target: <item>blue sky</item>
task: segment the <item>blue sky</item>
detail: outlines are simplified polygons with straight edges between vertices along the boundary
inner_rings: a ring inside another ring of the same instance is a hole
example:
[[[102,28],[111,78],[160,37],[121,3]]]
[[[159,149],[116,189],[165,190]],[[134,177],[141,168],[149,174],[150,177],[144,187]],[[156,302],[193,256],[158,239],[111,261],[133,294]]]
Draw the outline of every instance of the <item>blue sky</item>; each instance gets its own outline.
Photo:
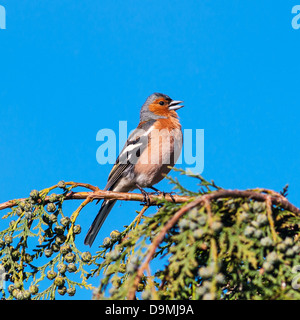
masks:
[[[205,129],[205,163],[203,176],[225,188],[240,189],[259,187],[281,190],[287,182],[290,186],[288,200],[300,207],[299,192],[300,187],[299,172],[300,147],[299,116],[300,30],[293,30],[291,9],[297,1],[252,1],[146,0],[142,1],[106,0],[96,1],[0,0],[6,11],[6,30],[0,30],[0,202],[15,198],[27,196],[32,189],[43,189],[61,180],[87,182],[104,188],[111,165],[100,166],[96,160],[96,152],[100,143],[96,141],[96,133],[103,128],[118,129],[119,120],[127,120],[130,131],[138,124],[140,108],[148,95],[154,92],[162,92],[177,100],[185,100],[185,108],[178,111],[184,129]],[[141,208],[136,202],[115,206],[97,239],[99,243],[114,229],[120,229],[133,220],[135,212]],[[97,211],[93,203],[82,212],[82,240]],[[171,190],[167,182],[163,181],[157,186],[163,190]],[[81,292],[78,298],[90,299],[90,292]],[[185,180],[188,187],[190,180]]]

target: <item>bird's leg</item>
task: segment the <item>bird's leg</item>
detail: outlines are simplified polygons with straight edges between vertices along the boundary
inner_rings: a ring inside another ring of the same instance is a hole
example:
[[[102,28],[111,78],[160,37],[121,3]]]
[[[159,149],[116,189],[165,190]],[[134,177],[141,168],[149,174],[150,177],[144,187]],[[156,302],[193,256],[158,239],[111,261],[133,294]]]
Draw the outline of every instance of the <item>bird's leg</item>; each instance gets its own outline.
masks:
[[[155,193],[159,194],[163,193],[161,191],[156,188],[152,186],[150,187],[149,188],[155,191],[153,194]]]
[[[144,197],[144,201],[148,207],[149,205],[150,207],[150,199],[148,194],[142,187],[137,184],[136,183],[136,187],[140,190]]]

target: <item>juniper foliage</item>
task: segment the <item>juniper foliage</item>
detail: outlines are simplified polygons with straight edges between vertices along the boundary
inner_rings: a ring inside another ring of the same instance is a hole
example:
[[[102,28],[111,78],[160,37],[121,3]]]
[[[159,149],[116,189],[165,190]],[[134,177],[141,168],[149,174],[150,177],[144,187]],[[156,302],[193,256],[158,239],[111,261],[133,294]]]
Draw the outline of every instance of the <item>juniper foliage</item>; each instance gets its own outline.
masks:
[[[266,201],[259,201],[243,197],[218,198],[210,201],[207,205],[199,204],[186,211],[164,232],[166,224],[181,210],[201,196],[210,194],[222,189],[213,182],[206,181],[202,176],[188,173],[192,180],[197,178],[199,189],[191,191],[181,185],[177,179],[168,178],[179,194],[188,196],[190,200],[186,203],[178,203],[161,201],[155,214],[147,215],[147,205],[137,217],[121,231],[113,230],[94,254],[88,251],[82,252],[77,248],[76,235],[81,232],[81,226],[76,223],[77,216],[84,213],[78,209],[70,216],[63,209],[66,195],[78,185],[61,182],[50,188],[40,191],[33,190],[28,198],[16,202],[12,209],[2,218],[10,221],[9,226],[0,232],[0,266],[6,273],[6,287],[1,289],[2,299],[55,299],[57,294],[75,296],[77,287],[92,289],[89,279],[98,275],[100,284],[93,292],[93,299],[125,299],[129,298],[170,300],[175,299],[228,299],[300,299],[300,285],[299,281],[300,257],[299,233],[300,219],[297,213],[285,209],[280,205],[271,205]],[[144,263],[150,249],[155,249],[150,263]],[[49,284],[43,291],[39,290],[39,284],[47,280]],[[153,241],[163,232],[162,242]],[[261,189],[254,192],[266,193]],[[181,170],[182,175],[188,174]],[[142,264],[145,271],[141,272]],[[287,192],[286,186],[283,195]]]

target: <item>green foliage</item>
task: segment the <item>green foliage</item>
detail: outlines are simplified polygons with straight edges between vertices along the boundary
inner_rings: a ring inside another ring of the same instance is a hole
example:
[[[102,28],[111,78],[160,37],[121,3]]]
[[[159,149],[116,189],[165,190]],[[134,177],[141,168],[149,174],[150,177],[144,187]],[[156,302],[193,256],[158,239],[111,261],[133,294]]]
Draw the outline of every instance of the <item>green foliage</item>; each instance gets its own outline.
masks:
[[[81,227],[77,225],[68,217],[63,214],[62,205],[67,194],[75,185],[66,188],[63,180],[55,186],[41,191],[33,190],[28,198],[17,202],[17,204],[3,219],[11,219],[7,229],[0,231],[0,262],[6,273],[7,281],[6,285],[7,289],[1,288],[3,298],[24,300],[22,299],[54,299],[57,292],[61,295],[67,294],[72,297],[75,293],[77,287],[92,288],[87,282],[89,274],[84,268],[93,260],[89,252],[80,252],[77,248],[75,242],[76,235],[81,232]],[[39,291],[39,284],[47,279],[52,281],[44,291]],[[45,200],[51,190],[61,187],[62,194],[50,194],[47,201]],[[80,274],[80,282],[71,279],[74,272]]]
[[[163,240],[159,245],[154,256],[156,270],[154,274],[150,274],[150,268],[142,277],[137,289],[137,297],[143,299],[202,299],[206,300],[217,299],[300,299],[300,291],[291,287],[296,276],[292,268],[300,264],[299,229],[300,220],[295,214],[278,207],[272,207],[271,217],[268,218],[266,203],[240,198],[233,199],[227,198],[221,198],[211,202],[212,219],[208,219],[208,213],[204,206],[195,207],[182,216],[176,224],[168,231]],[[106,239],[100,254],[105,260],[99,268],[104,268],[104,274],[98,292],[94,298],[99,299],[125,299],[133,286],[140,266],[146,256],[154,238],[179,209],[187,204],[176,204],[171,202],[163,205],[155,215],[148,217],[144,216],[139,224],[135,221],[121,233],[120,238]],[[214,182],[209,183],[200,176],[193,176],[198,179],[200,188],[197,195],[203,195],[219,189]],[[177,180],[171,180],[182,194],[194,197],[196,194],[182,187]],[[164,258],[163,263],[159,264],[159,258]],[[273,226],[276,230],[274,235],[272,231]],[[107,288],[110,288],[107,296]]]
[[[120,232],[115,229],[104,241],[94,256],[89,251],[80,252],[76,245],[76,234],[81,233],[81,227],[75,221],[80,211],[76,210],[70,218],[62,212],[63,204],[67,194],[77,185],[60,182],[55,186],[39,192],[34,190],[30,193],[30,197],[18,203],[4,218],[10,220],[9,227],[0,232],[0,264],[8,274],[7,289],[1,291],[4,298],[13,299],[54,299],[56,294],[74,296],[77,287],[92,288],[88,281],[89,277],[99,276],[100,285],[94,292],[94,299],[126,299],[132,294],[141,299],[300,299],[300,294],[297,271],[300,264],[299,230],[300,220],[298,215],[279,206],[270,205],[263,201],[257,201],[244,197],[220,198],[209,201],[209,206],[199,204],[188,210],[165,232],[163,239],[155,248],[155,253],[152,260],[141,277],[139,283],[135,284],[139,270],[156,238],[179,210],[186,207],[188,203],[160,202],[158,211],[154,214],[146,216],[146,205],[134,221]],[[221,189],[213,182],[208,182],[198,175],[190,175],[192,179],[198,179],[199,191],[191,191],[182,186],[179,181],[169,178],[180,194],[190,197],[189,204],[197,198]],[[47,278],[50,284],[45,290],[39,292],[39,283]],[[48,194],[55,188],[60,188],[60,194]],[[74,279],[75,274],[80,275],[80,281]]]

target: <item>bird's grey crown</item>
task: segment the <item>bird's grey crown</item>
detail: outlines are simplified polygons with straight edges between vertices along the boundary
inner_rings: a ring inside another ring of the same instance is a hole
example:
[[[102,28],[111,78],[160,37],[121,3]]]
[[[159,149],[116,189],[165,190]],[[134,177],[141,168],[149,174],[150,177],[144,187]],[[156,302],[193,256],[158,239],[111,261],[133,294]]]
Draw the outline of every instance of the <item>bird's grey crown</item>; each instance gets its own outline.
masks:
[[[156,115],[152,113],[149,109],[149,105],[159,98],[163,98],[169,101],[172,101],[172,99],[168,96],[164,94],[160,93],[153,93],[147,98],[141,109],[140,114],[140,119],[141,123],[143,121],[153,120],[151,119],[167,118],[165,117]]]

